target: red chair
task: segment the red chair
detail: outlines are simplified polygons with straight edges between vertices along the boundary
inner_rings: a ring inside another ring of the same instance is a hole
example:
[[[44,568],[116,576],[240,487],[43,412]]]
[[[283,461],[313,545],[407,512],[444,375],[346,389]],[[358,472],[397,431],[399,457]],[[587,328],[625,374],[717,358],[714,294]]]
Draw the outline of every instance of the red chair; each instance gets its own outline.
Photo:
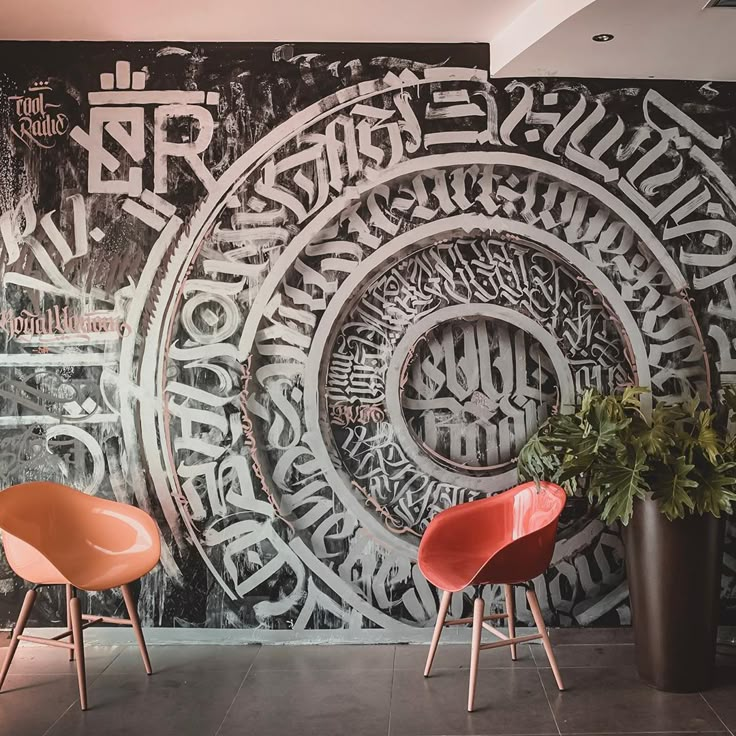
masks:
[[[526,596],[539,634],[515,636],[513,584],[525,584],[543,573],[548,567],[553,554],[558,521],[566,501],[565,491],[555,484],[530,482],[489,498],[459,505],[439,513],[427,527],[419,547],[418,564],[425,577],[443,593],[424,673],[425,677],[429,676],[443,627],[473,623],[468,704],[468,711],[473,711],[480,650],[510,645],[512,660],[516,661],[516,643],[541,639],[559,689],[564,689],[535,592],[532,586],[527,588]],[[483,586],[489,584],[503,584],[505,589],[506,613],[484,616],[484,605],[478,589],[474,602],[472,619],[446,620],[452,594],[471,586]],[[488,621],[508,619],[509,636],[494,628]],[[498,642],[481,644],[481,634],[483,627],[498,638]]]
[[[158,563],[160,555],[160,540],[157,526],[153,519],[140,509],[124,504],[91,496],[63,485],[49,482],[32,482],[11,487],[0,492],[0,529],[4,531],[2,539],[7,561],[16,574],[35,585],[27,592],[0,673],[0,689],[3,685],[20,640],[69,649],[71,659],[76,658],[81,710],[87,709],[86,678],[82,630],[96,623],[123,624],[133,626],[147,674],[152,671],[130,583],[142,577]],[[37,597],[37,587],[65,584],[67,596],[67,631],[51,639],[22,635]],[[129,619],[84,615],[74,589],[100,591],[115,587],[121,587]]]

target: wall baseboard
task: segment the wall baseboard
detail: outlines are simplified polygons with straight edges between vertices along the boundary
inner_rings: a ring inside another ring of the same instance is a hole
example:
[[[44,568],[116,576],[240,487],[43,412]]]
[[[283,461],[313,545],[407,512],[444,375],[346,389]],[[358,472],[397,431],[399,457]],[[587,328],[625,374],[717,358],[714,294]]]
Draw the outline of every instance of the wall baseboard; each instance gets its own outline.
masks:
[[[343,629],[294,631],[290,630],[177,628],[145,628],[146,642],[152,645],[198,644],[225,645],[266,644],[270,645],[351,644],[430,644],[432,628],[419,628],[414,632],[399,632],[381,629],[365,629],[355,630]],[[100,626],[85,630],[84,639],[86,645],[135,645],[135,640],[132,631],[126,627]],[[443,633],[442,642],[470,644],[471,628],[452,627]],[[49,627],[45,628],[28,628],[25,633],[36,636],[50,637],[63,632],[63,628]],[[516,629],[524,634],[537,632],[535,628]]]
[[[145,628],[146,641],[152,645],[177,645],[181,644],[204,645],[236,645],[259,644],[273,645],[406,644],[428,645],[431,638],[431,628],[418,629],[410,633],[378,629],[347,630],[343,629],[302,631],[253,629]],[[556,646],[581,644],[598,645],[632,643],[631,629],[627,628],[605,628],[551,629],[553,642]],[[92,646],[135,645],[131,629],[105,626],[86,629],[85,634],[85,643]],[[453,627],[443,633],[442,643],[470,644],[471,628]],[[736,646],[736,626],[719,627],[718,644],[723,647]],[[26,633],[37,636],[49,637],[63,632],[63,628],[49,627],[45,628],[27,628]],[[10,636],[10,631],[0,631],[0,649]],[[536,627],[516,628],[520,634],[536,633]],[[540,644],[538,640],[530,644]]]

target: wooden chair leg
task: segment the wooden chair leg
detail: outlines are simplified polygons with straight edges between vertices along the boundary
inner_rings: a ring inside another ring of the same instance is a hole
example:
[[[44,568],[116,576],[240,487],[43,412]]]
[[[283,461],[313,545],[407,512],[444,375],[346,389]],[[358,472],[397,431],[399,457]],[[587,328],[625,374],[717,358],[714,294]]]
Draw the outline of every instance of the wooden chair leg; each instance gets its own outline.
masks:
[[[147,675],[152,675],[152,669],[137,610],[137,606],[132,593],[130,585],[126,584],[121,587],[128,613],[137,641],[143,661]]]
[[[474,711],[474,705],[480,648],[484,609],[484,604],[481,597],[476,597],[474,601],[472,639],[470,669],[468,700],[468,712]]]
[[[535,591],[530,588],[526,593],[530,608],[532,614],[536,625],[542,637],[542,641],[544,649],[552,670],[558,687],[560,691],[564,691],[564,687],[560,671],[559,671],[551,644]]]
[[[87,710],[87,698],[86,675],[83,634],[83,623],[81,611],[81,605],[79,599],[74,595],[70,600],[69,607],[71,622],[71,627],[73,634],[74,646],[81,710]]]
[[[430,673],[431,669],[438,645],[443,629],[452,596],[450,592],[444,590],[440,603],[438,614],[428,655],[426,662],[424,673],[424,677],[428,677]]]
[[[513,639],[515,636],[515,616],[514,593],[513,585],[504,585],[506,609],[508,625],[509,637]],[[511,644],[510,646],[512,662],[517,660],[517,644]]]
[[[66,584],[65,588],[66,590],[66,603],[67,625],[67,629],[72,630],[71,621],[71,617],[70,604],[71,600],[74,595],[72,584]],[[69,649],[69,661],[74,661],[74,649]],[[74,643],[73,633],[68,641],[72,644]]]
[[[18,636],[22,634],[28,621],[37,596],[36,588],[27,591],[24,599],[18,619],[13,629],[10,644],[9,644],[0,674],[0,688],[2,688],[14,656],[19,644]]]

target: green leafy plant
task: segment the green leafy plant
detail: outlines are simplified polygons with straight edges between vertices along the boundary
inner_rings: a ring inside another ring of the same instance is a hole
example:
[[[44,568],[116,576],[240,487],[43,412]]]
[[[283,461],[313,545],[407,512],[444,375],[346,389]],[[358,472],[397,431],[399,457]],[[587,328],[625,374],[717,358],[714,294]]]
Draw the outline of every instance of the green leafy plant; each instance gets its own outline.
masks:
[[[635,386],[617,394],[602,394],[592,388],[584,392],[579,406],[573,411],[553,414],[527,442],[520,452],[518,463],[520,478],[527,480],[546,480],[561,484],[570,495],[583,495],[598,509],[601,519],[608,523],[618,520],[627,525],[631,518],[635,500],[653,496],[668,519],[682,518],[689,514],[712,514],[731,513],[731,505],[736,499],[736,439],[728,430],[729,411],[736,411],[736,390],[726,389],[723,401],[715,410],[701,406],[696,399],[675,405],[658,403],[648,417],[642,409],[641,398],[646,390]]]

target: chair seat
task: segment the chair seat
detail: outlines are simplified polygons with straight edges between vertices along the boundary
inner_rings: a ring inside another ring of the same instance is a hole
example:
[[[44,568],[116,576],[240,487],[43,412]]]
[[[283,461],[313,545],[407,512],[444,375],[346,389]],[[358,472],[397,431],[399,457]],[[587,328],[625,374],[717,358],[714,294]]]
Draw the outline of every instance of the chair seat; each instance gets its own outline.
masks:
[[[129,555],[121,555],[117,561],[109,555],[98,551],[90,553],[80,549],[78,559],[70,558],[64,559],[65,569],[69,571],[67,577],[58,569],[39,551],[22,540],[5,532],[3,538],[7,561],[16,574],[29,582],[40,585],[57,585],[70,584],[79,589],[90,591],[100,591],[124,585],[138,579],[151,570],[150,560],[130,560]]]
[[[70,582],[46,557],[33,547],[22,540],[5,532],[3,536],[3,540],[7,562],[18,576],[32,583],[39,585],[57,585],[66,584]]]
[[[11,487],[0,492],[0,527],[3,531],[3,544],[9,565],[20,577],[37,584],[70,584],[79,589],[91,591],[101,591],[131,583],[146,574],[158,563],[160,555],[160,540],[155,521],[141,509],[86,494],[62,485],[45,482],[37,482]]]
[[[436,554],[428,553],[422,558],[422,571],[427,580],[441,590],[452,592],[459,592],[473,583],[477,575],[487,561],[484,555],[444,554],[440,553]]]
[[[450,592],[458,592],[470,585],[493,584],[516,584],[530,580],[543,572],[548,566],[553,552],[558,518],[565,504],[566,496],[563,489],[553,484],[529,482],[492,497],[463,504],[442,511],[432,520],[425,531],[419,547],[418,564],[424,576],[439,589]]]

